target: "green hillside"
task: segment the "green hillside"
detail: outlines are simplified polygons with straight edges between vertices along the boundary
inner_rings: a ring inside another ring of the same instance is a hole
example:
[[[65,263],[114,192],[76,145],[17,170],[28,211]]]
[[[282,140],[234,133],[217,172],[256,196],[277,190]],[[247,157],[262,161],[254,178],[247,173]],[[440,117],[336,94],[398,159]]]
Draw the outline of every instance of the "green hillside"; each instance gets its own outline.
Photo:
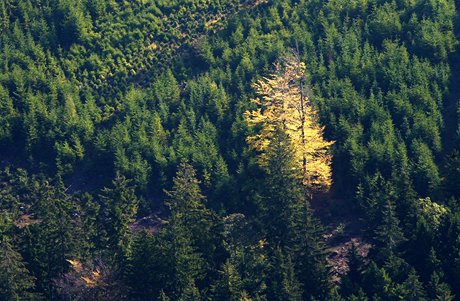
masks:
[[[138,0],[0,0],[0,300],[430,300],[460,300],[460,70],[458,13],[455,0]],[[334,142],[329,149],[294,135],[305,126],[286,124],[308,107],[309,121],[325,141]],[[319,167],[332,172],[332,186],[319,189],[304,179]],[[262,86],[278,76],[278,85],[294,71],[303,74],[285,82],[272,100]],[[267,120],[252,126],[247,112],[267,112],[275,108]],[[309,163],[322,156],[333,161],[322,166]],[[302,109],[289,107],[289,98],[302,100]],[[251,137],[267,138],[262,146],[256,147]],[[306,68],[288,71],[289,61]]]

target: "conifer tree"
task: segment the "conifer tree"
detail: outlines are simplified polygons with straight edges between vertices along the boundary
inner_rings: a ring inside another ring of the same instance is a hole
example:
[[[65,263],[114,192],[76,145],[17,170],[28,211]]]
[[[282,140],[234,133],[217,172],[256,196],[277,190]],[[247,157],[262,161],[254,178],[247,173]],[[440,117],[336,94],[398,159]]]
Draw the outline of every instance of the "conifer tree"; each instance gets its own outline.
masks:
[[[26,266],[20,253],[15,250],[10,238],[4,234],[0,239],[0,301],[27,301],[38,300],[38,295],[32,292],[32,291],[35,286],[35,278],[31,276]]]
[[[268,286],[268,295],[270,300],[284,300],[288,301],[302,300],[302,292],[301,285],[297,278],[295,271],[295,267],[289,255],[285,256],[280,248],[276,248],[270,256],[271,260],[267,286]]]
[[[454,207],[452,211],[443,219],[438,232],[438,236],[439,241],[436,245],[438,258],[442,260],[442,265],[445,278],[447,283],[452,284],[451,288],[454,294],[458,296],[460,293],[460,288],[455,284],[460,282],[460,215],[457,208]]]
[[[190,231],[178,217],[174,216],[171,221],[171,223],[166,232],[166,239],[168,244],[168,248],[166,251],[167,259],[169,263],[169,269],[165,271],[164,277],[170,278],[164,290],[170,297],[177,300],[196,295],[196,283],[199,278],[203,277],[203,272],[204,262],[201,256],[193,246],[193,242]]]
[[[212,297],[214,300],[231,301],[240,301],[242,297],[243,291],[242,284],[242,280],[240,275],[235,266],[228,259],[223,265],[219,272],[219,277],[216,283],[211,287]]]
[[[426,294],[424,290],[423,285],[420,281],[418,276],[415,270],[413,269],[412,269],[408,276],[406,280],[402,285],[402,292],[403,298],[404,300],[413,301],[422,301],[427,300],[426,298]]]
[[[118,173],[112,183],[113,188],[104,188],[100,196],[102,203],[99,212],[98,223],[100,227],[99,242],[99,247],[110,257],[114,256],[119,259],[126,255],[129,250],[131,242],[129,223],[133,221],[134,216],[137,211],[138,201],[134,191],[134,187],[130,185],[130,181]]]
[[[348,271],[346,275],[342,277],[341,282],[341,291],[344,296],[349,296],[354,294],[358,294],[361,287],[362,281],[362,275],[364,267],[364,263],[361,257],[358,253],[358,249],[354,243],[349,251],[348,256]]]
[[[368,301],[369,299],[365,293],[361,288],[357,294],[355,294],[351,295],[347,300],[352,301]]]
[[[256,110],[246,112],[245,117],[250,126],[260,126],[260,132],[247,138],[249,145],[260,153],[259,161],[262,166],[267,166],[268,157],[267,150],[276,132],[281,129],[287,134],[293,145],[293,156],[295,160],[294,166],[303,183],[311,190],[328,189],[331,184],[331,157],[329,150],[333,143],[326,141],[323,137],[324,128],[319,125],[316,112],[304,89],[305,81],[305,64],[297,56],[286,58],[284,62],[275,64],[275,74],[261,80],[255,85],[256,91],[261,97],[251,101],[258,106]]]
[[[196,177],[196,172],[190,164],[182,162],[178,168],[176,175],[173,180],[173,186],[172,190],[166,192],[169,198],[168,207],[176,214],[178,218],[184,218],[192,210],[203,208],[202,202],[204,198],[199,187],[200,181]]]
[[[457,149],[448,156],[445,169],[447,174],[444,180],[444,190],[450,195],[458,199],[460,198],[460,153]],[[459,126],[459,135],[460,133],[460,124]]]
[[[397,254],[400,243],[404,241],[405,239],[399,225],[399,221],[396,215],[393,202],[389,199],[380,200],[379,208],[380,216],[377,227],[374,232],[374,239],[377,245],[376,248],[376,259],[382,262],[393,255]]]
[[[191,226],[187,219],[188,214],[193,215],[193,211],[203,208],[202,199],[204,198],[199,187],[199,182],[196,178],[195,171],[192,166],[186,163],[182,163],[179,167],[176,175],[173,180],[173,186],[172,190],[166,192],[169,198],[168,205],[171,211],[171,221],[166,230],[165,237],[168,245],[167,256],[170,267],[169,273],[170,282],[164,290],[170,297],[179,300],[199,300],[200,294],[197,286],[197,282],[204,277],[204,261],[200,253],[197,252],[197,248],[193,238],[195,234],[189,226]]]
[[[132,254],[129,258],[126,276],[127,282],[130,288],[130,298],[144,300],[158,296],[163,292],[159,291],[166,286],[164,280],[170,269],[166,252],[167,248],[163,232],[157,233],[154,235],[146,231],[142,231],[134,236],[132,250]]]
[[[325,265],[325,247],[321,239],[323,232],[321,224],[313,216],[309,204],[303,203],[298,213],[297,222],[295,226],[295,233],[293,241],[289,245],[288,249],[296,265],[298,278],[302,286],[304,300],[319,298],[326,298],[330,293],[331,285],[327,269]]]
[[[181,222],[184,227],[188,228],[191,236],[191,242],[196,250],[200,252],[208,264],[214,264],[215,249],[220,245],[220,230],[218,224],[218,216],[211,210],[207,209],[205,205],[206,199],[201,193],[200,182],[197,178],[195,169],[189,163],[183,162],[179,165],[177,173],[173,180],[173,186],[172,190],[166,192],[169,199],[166,204],[170,207],[172,218]]]
[[[35,183],[31,197],[34,203],[33,208],[35,222],[28,224],[22,234],[24,252],[23,253],[24,257],[30,265],[30,269],[37,278],[37,286],[47,297],[51,299],[55,297],[55,290],[52,281],[60,276],[68,270],[69,266],[66,259],[75,257],[79,252],[80,241],[82,238],[76,236],[75,225],[72,219],[72,212],[74,212],[74,208],[70,198],[65,192],[61,184],[58,184],[60,188],[56,189],[46,181],[42,183],[37,181]]]
[[[455,299],[455,297],[452,293],[450,288],[449,285],[442,281],[441,277],[438,273],[434,272],[432,274],[429,282],[427,288],[428,297],[430,297],[432,301],[433,300],[440,301],[451,301]]]
[[[294,162],[292,154],[293,146],[288,136],[284,131],[278,130],[273,136],[269,146],[266,151],[267,157],[267,169],[268,173],[264,187],[266,187],[266,199],[261,208],[261,215],[268,233],[267,239],[275,245],[285,246],[295,237],[293,232],[296,221],[295,215],[300,209],[302,202],[302,191],[296,176],[293,172]]]
[[[160,295],[158,299],[158,301],[170,301],[170,299],[165,293],[163,290],[161,290]]]
[[[266,299],[267,282],[268,267],[267,244],[265,240],[256,240],[260,237],[245,238],[238,237],[238,239],[242,239],[245,243],[238,242],[230,240],[225,243],[227,251],[229,252],[228,262],[234,267],[241,279],[241,289],[238,294],[241,300],[262,300]],[[238,280],[239,276],[235,275],[234,279]],[[238,230],[235,234],[242,233]],[[225,283],[222,287],[226,287]],[[239,282],[240,281],[236,281],[235,284]],[[253,235],[257,235],[255,232]],[[222,276],[218,282],[222,279]]]
[[[292,151],[293,147],[289,137],[285,131],[278,129],[274,134],[270,143],[266,150],[267,158],[266,168],[268,172],[266,183],[267,190],[265,196],[265,201],[261,206],[261,218],[266,229],[266,240],[272,248],[282,247],[295,264],[298,281],[303,285],[304,299],[315,297],[326,296],[329,292],[329,287],[327,271],[324,265],[324,248],[320,241],[322,229],[313,216],[309,203],[305,201],[304,185],[292,170],[296,163]]]
[[[379,268],[376,263],[372,261],[364,272],[363,277],[363,288],[367,295],[374,299],[384,299],[391,296],[391,290],[393,285],[392,281],[387,273],[384,268]]]

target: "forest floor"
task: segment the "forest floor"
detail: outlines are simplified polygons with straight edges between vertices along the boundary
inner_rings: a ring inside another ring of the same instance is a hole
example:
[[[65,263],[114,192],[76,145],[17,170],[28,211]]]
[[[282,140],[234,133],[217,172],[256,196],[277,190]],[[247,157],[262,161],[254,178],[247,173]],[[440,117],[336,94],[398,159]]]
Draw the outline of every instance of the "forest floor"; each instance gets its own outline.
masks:
[[[366,259],[371,246],[365,239],[363,234],[364,225],[350,203],[350,201],[332,197],[329,195],[315,198],[312,203],[315,217],[319,219],[325,228],[324,241],[326,246],[327,264],[330,269],[332,280],[336,283],[340,282],[341,277],[348,272],[348,256],[351,249],[355,246],[359,255]]]
[[[143,231],[147,231],[151,233],[155,233],[159,231],[160,227],[163,225],[164,221],[164,217],[161,216],[165,214],[163,214],[160,212],[155,212],[151,214],[136,220],[136,221],[130,223],[130,227],[132,231],[137,232]]]
[[[333,282],[338,283],[343,275],[347,273],[348,269],[348,256],[350,251],[354,246],[361,257],[366,258],[372,245],[365,240],[364,233],[364,225],[349,201],[322,196],[313,200],[312,205],[315,217],[320,220],[325,229],[323,239],[326,246],[326,259]],[[163,212],[158,211],[137,220],[129,225],[134,232],[145,230],[153,233],[157,232],[164,222],[165,217]]]

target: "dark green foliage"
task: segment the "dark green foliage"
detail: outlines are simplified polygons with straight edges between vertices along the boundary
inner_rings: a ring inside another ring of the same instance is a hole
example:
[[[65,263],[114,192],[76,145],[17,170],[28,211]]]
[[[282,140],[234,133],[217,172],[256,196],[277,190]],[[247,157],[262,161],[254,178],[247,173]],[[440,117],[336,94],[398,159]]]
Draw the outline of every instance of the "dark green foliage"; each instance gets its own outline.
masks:
[[[63,190],[54,188],[46,181],[42,183],[36,182],[31,197],[34,204],[32,208],[34,221],[23,230],[22,237],[24,252],[24,256],[30,264],[30,269],[37,280],[37,286],[49,299],[56,295],[52,283],[52,281],[68,270],[69,266],[67,259],[77,257],[80,250],[80,239],[78,231],[72,216],[77,211],[73,203],[70,196],[66,195]]]
[[[404,300],[412,300],[410,301],[421,300],[419,301],[427,300],[426,298],[426,294],[424,290],[423,285],[420,281],[418,276],[415,271],[416,270],[412,270],[409,274],[408,278],[406,280],[402,285],[400,293],[403,297]]]
[[[165,248],[164,244],[160,244],[157,238],[147,232],[141,232],[135,236],[133,243],[133,248],[132,255],[129,261],[128,267],[127,280],[131,288],[130,294],[135,298],[143,300],[150,298],[154,300],[154,296],[158,294],[159,291],[164,284],[161,278],[162,273],[168,269],[168,265],[164,257]]]
[[[430,281],[428,284],[428,291],[429,297],[433,299],[433,300],[444,301],[451,301],[455,299],[455,298],[454,294],[453,296],[449,287],[446,283],[442,282],[440,278],[442,278],[435,272],[434,272],[431,277]]]
[[[288,301],[302,300],[302,293],[301,284],[298,280],[295,271],[295,266],[290,256],[285,256],[279,248],[274,250],[274,254],[271,256],[272,260],[270,267],[267,284],[269,300],[290,300]]]
[[[215,1],[193,0],[133,1],[77,0],[0,0],[0,221],[1,248],[0,267],[0,298],[7,300],[32,300],[38,296],[53,300],[67,296],[105,300],[437,300],[454,300],[460,296],[460,233],[458,137],[450,137],[460,128],[452,110],[458,109],[458,29],[456,24],[458,0],[326,0]],[[328,140],[334,140],[333,159],[334,184],[331,193],[320,197],[334,206],[335,199],[348,201],[352,218],[366,225],[359,237],[374,245],[365,259],[357,248],[349,256],[350,270],[338,285],[333,284],[325,262],[324,230],[309,203],[311,195],[299,183],[291,164],[292,149],[286,136],[278,135],[272,144],[268,172],[259,168],[244,139],[250,134],[243,117],[254,92],[253,82],[271,73],[272,64],[294,48],[298,48],[302,61],[306,63],[308,91]],[[88,284],[73,267],[69,260],[106,272],[97,284]],[[434,217],[423,209],[417,200],[428,197],[443,211]]]
[[[360,293],[360,287],[362,284],[363,279],[363,275],[364,263],[362,259],[359,255],[356,245],[353,245],[348,255],[348,271],[346,275],[341,279],[342,283],[341,284],[341,294],[344,296],[348,296],[358,294]]]
[[[284,247],[294,240],[294,225],[298,222],[296,214],[301,214],[302,203],[307,201],[302,193],[302,188],[296,176],[292,171],[294,167],[293,150],[289,137],[283,132],[279,130],[271,143],[267,152],[268,160],[268,171],[267,182],[265,186],[268,189],[264,192],[265,200],[261,205],[260,213],[262,213],[263,223],[268,231],[267,236],[268,242],[274,246],[280,246]]]
[[[0,242],[0,300],[5,301],[18,301],[22,300],[26,301],[39,300],[38,296],[31,291],[34,287],[35,278],[31,275],[27,269],[22,257],[14,248],[11,241],[7,236],[3,236]]]
[[[445,217],[440,227],[438,236],[439,242],[437,248],[437,257],[442,260],[442,265],[445,276],[455,295],[460,292],[455,284],[460,278],[459,268],[460,262],[459,256],[460,244],[460,215],[457,213],[451,213]]]
[[[378,225],[374,232],[374,239],[376,243],[376,247],[378,254],[376,254],[377,261],[378,260],[384,261],[387,257],[399,252],[398,251],[398,247],[404,239],[403,234],[399,226],[399,221],[394,210],[394,206],[391,202],[391,200],[387,200],[382,204],[378,204],[379,219],[377,223]]]
[[[363,279],[363,288],[367,295],[374,299],[383,299],[392,295],[392,288],[393,284],[388,274],[384,268],[379,268],[375,262],[371,262],[367,268],[364,272]]]
[[[446,176],[444,184],[444,189],[448,195],[451,195],[457,199],[460,199],[460,155],[459,151],[454,151],[447,159],[446,165],[445,170],[446,168]]]
[[[243,294],[242,285],[242,281],[241,277],[235,267],[230,261],[226,261],[219,272],[219,277],[215,284],[214,283],[211,289],[213,298],[218,300],[229,301],[236,301],[241,300]]]
[[[165,291],[172,297],[177,300],[198,300],[199,293],[196,284],[199,279],[203,277],[203,272],[204,262],[201,256],[194,247],[190,232],[180,219],[173,218],[166,234],[165,238],[169,244],[165,254],[168,263],[168,268],[166,276],[171,280],[166,284]]]
[[[96,226],[98,230],[99,249],[104,250],[109,254],[115,254],[119,259],[129,252],[131,241],[129,223],[133,221],[135,215],[137,210],[138,201],[133,188],[124,176],[117,174],[112,183],[112,188],[104,188],[99,197],[101,202],[101,206]]]

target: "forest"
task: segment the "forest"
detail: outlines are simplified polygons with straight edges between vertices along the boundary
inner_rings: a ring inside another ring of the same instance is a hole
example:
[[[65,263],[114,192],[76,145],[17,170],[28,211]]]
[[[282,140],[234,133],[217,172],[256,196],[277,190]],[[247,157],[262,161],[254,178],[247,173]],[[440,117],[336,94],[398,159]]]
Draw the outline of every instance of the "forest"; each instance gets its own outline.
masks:
[[[327,301],[460,300],[460,23],[460,0],[0,0],[0,301],[82,300],[112,301]]]

